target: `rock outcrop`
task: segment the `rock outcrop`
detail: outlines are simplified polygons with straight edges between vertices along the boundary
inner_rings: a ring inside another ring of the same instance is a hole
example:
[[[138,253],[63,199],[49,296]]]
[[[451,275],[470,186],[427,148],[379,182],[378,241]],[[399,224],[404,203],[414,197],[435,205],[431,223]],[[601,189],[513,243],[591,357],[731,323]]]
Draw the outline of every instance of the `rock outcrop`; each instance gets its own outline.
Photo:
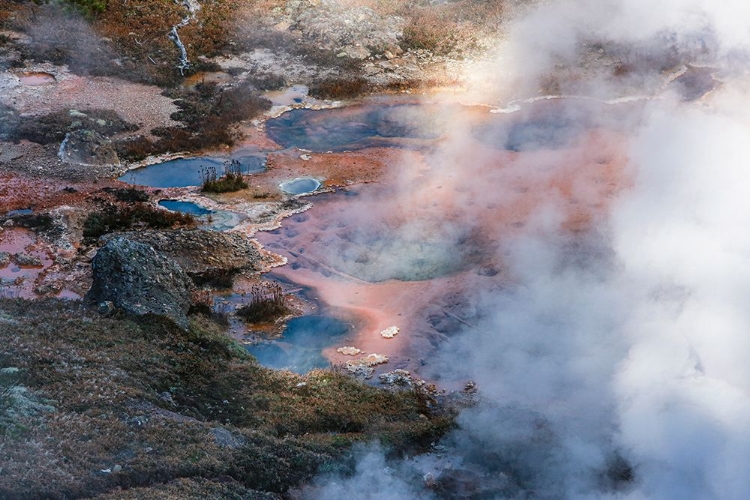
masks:
[[[68,133],[65,138],[60,147],[59,156],[63,162],[82,165],[119,165],[119,159],[111,141],[95,131],[86,129],[80,129]]]
[[[311,3],[293,1],[287,3],[287,13],[296,28],[300,30],[303,36],[321,46],[337,51],[339,56],[362,60],[369,58],[372,52],[381,53],[385,51],[400,53],[400,39],[403,35],[404,18],[396,16],[381,16],[368,7],[341,6],[333,2],[324,2],[311,8]]]
[[[126,233],[121,235],[132,241],[137,241],[150,245],[160,253],[176,261],[194,281],[196,285],[208,284],[227,287],[231,285],[232,277],[242,271],[256,272],[263,269],[263,258],[255,245],[243,234],[197,230],[154,231],[150,230]]]
[[[120,237],[116,237],[107,242],[97,253],[92,262],[93,283],[84,300],[92,304],[99,304],[111,301],[115,307],[136,315],[155,314],[169,318],[181,327],[186,329],[188,325],[187,315],[191,302],[191,292],[193,285],[188,275],[174,260],[159,253],[150,245]]]

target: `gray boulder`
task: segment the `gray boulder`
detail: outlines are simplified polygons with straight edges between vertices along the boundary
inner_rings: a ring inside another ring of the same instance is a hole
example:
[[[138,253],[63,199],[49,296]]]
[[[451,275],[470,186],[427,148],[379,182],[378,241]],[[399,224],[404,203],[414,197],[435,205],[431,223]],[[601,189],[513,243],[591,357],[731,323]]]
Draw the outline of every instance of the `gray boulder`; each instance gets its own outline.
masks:
[[[120,162],[114,147],[110,140],[93,130],[80,129],[68,133],[60,146],[59,155],[60,159],[65,162],[74,164],[95,166],[102,165],[119,165]]]
[[[157,252],[149,245],[119,237],[110,240],[98,251],[92,262],[93,283],[84,300],[95,305],[111,300],[115,307],[136,315],[154,314],[167,317],[184,329],[188,327],[187,313],[191,304],[192,281],[181,267],[173,260]]]
[[[160,253],[175,260],[198,285],[209,284],[229,287],[233,276],[243,271],[258,272],[264,269],[265,265],[263,258],[256,246],[243,234],[210,231],[177,229],[169,231],[148,230],[124,233],[123,237],[150,245]],[[113,236],[105,236],[104,239],[109,239]]]

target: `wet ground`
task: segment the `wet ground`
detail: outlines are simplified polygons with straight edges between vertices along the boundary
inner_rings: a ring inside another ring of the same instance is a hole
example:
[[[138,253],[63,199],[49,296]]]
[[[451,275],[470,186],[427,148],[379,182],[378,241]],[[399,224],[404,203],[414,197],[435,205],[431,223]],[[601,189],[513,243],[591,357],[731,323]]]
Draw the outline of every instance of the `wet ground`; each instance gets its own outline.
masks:
[[[284,220],[280,229],[256,235],[266,248],[287,258],[290,263],[274,272],[280,277],[314,289],[322,302],[361,319],[348,344],[367,353],[385,354],[390,360],[379,371],[405,368],[417,373],[429,364],[430,351],[447,337],[472,324],[474,311],[470,303],[479,291],[505,287],[514,280],[504,272],[501,249],[503,242],[520,235],[532,217],[537,217],[553,202],[567,208],[555,215],[561,225],[572,231],[583,231],[604,212],[616,191],[627,185],[620,126],[605,127],[584,119],[589,107],[544,105],[516,116],[492,114],[472,108],[452,116],[454,125],[459,127],[422,146],[421,153],[390,164],[377,184],[359,185],[312,197],[313,209]],[[351,358],[335,350],[342,345],[330,344],[323,352],[332,363],[342,363]],[[399,335],[387,339],[381,333],[391,326],[399,327]],[[309,146],[308,130],[301,141]],[[311,121],[326,124],[321,117]]]
[[[256,348],[259,358],[270,365],[299,371],[354,359],[336,350],[346,345],[361,350],[361,356],[380,353],[390,360],[379,371],[405,368],[418,373],[429,365],[431,351],[447,337],[473,324],[475,312],[470,304],[477,291],[506,287],[514,278],[503,271],[502,243],[521,234],[532,218],[541,216],[551,201],[566,208],[554,214],[555,221],[572,231],[583,231],[606,210],[612,196],[628,182],[624,169],[622,121],[594,122],[600,104],[579,100],[530,103],[514,113],[493,113],[486,107],[459,105],[434,98],[423,103],[413,98],[377,98],[352,106],[320,110],[294,109],[265,122],[265,134],[251,134],[235,153],[172,160],[126,173],[120,181],[162,189],[160,206],[196,215],[206,230],[240,230],[255,235],[264,246],[288,262],[273,273],[291,289],[309,290],[294,300],[316,306],[300,307],[303,317],[289,323],[282,336]],[[197,189],[201,168],[221,169],[226,158],[239,159],[251,185],[248,190],[205,198]],[[313,208],[299,213],[297,209],[276,228],[286,199],[312,193]],[[231,299],[223,300],[230,311],[248,299],[237,289]],[[242,337],[262,339],[275,329],[239,332]],[[388,337],[381,333],[396,327],[399,334]],[[245,325],[234,321],[235,334]],[[24,279],[31,284],[36,278],[30,275]],[[19,202],[13,209],[29,208]]]
[[[56,79],[52,74],[44,72],[24,72],[19,75],[19,80],[22,85],[31,86],[35,86],[55,83]]]
[[[54,276],[59,270],[54,267],[56,257],[53,248],[35,235],[32,231],[22,228],[6,227],[0,234],[0,295],[32,299],[40,295],[50,295],[62,298],[78,299],[80,295],[67,286],[62,274],[57,281]]]

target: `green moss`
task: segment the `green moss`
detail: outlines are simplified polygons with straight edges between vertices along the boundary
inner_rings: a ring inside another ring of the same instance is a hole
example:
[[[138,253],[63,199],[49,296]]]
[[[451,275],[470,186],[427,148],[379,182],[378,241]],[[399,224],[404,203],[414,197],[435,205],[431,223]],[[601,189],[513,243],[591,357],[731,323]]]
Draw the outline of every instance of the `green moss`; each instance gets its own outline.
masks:
[[[106,10],[107,4],[107,0],[65,0],[66,3],[71,5],[86,15],[91,16],[102,13]]]

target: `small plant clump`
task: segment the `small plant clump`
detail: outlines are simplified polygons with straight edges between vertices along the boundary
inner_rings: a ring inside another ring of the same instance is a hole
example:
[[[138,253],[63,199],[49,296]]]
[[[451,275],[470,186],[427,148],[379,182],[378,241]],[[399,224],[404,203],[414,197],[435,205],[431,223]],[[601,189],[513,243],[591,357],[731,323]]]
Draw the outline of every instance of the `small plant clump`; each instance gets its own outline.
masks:
[[[288,313],[289,309],[285,303],[284,294],[280,285],[273,283],[269,283],[265,282],[252,287],[251,291],[252,297],[250,303],[237,309],[236,314],[242,318],[247,322],[252,323],[270,322]]]
[[[214,322],[223,327],[229,327],[229,312],[228,307],[224,304],[217,306],[212,293],[207,289],[192,291],[191,304],[188,314],[192,315],[199,314],[214,321]]]
[[[357,97],[367,93],[374,89],[365,78],[357,76],[351,77],[332,77],[316,82],[310,88],[309,92],[310,96],[320,99],[349,99]]]
[[[104,188],[103,191],[114,195],[118,201],[130,203],[139,202],[145,202],[149,201],[149,196],[147,192],[136,188]]]
[[[225,171],[223,175],[219,177],[214,166],[204,167],[201,170],[201,190],[204,192],[219,193],[238,191],[242,189],[246,189],[248,185],[245,181],[243,176],[240,162],[236,160],[232,160],[225,164]]]
[[[253,189],[252,197],[256,199],[266,199],[270,197],[271,197],[272,193],[269,191],[258,188],[254,190]]]
[[[92,16],[96,14],[99,14],[105,11],[107,6],[107,0],[66,0],[66,3],[72,5],[72,7],[79,10],[83,13],[88,16]]]

